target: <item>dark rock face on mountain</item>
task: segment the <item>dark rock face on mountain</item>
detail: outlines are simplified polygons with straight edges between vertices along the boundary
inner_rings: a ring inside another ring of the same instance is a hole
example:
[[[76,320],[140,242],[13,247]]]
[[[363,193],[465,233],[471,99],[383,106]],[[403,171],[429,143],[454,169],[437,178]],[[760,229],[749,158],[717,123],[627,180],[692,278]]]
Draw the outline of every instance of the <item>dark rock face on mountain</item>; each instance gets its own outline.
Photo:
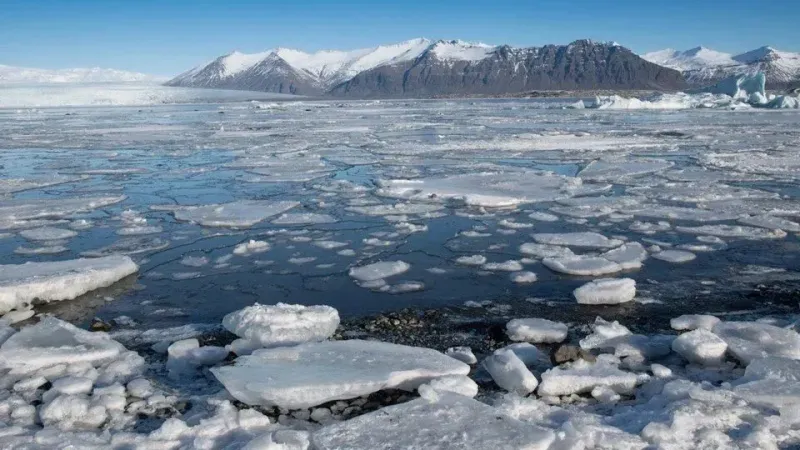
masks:
[[[513,49],[507,46],[499,47],[485,58],[476,61],[450,60],[437,55],[435,45],[415,60],[400,64],[377,67],[358,74],[350,80],[332,88],[328,94],[339,97],[422,97],[468,95],[495,95],[535,90],[633,89],[676,90],[685,87],[683,76],[677,71],[649,63],[622,46],[596,43],[583,40],[564,46],[550,45],[538,48]]]
[[[646,61],[620,45],[582,40],[561,46],[552,45],[528,48],[496,47],[459,41],[430,41],[418,39],[390,46],[346,52],[329,51],[309,54],[283,48],[250,56],[236,52],[220,57],[208,64],[181,74],[166,84],[173,86],[250,90],[315,96],[324,95],[347,98],[471,96],[510,94],[535,90],[591,90],[602,89],[625,90],[639,89],[658,90],[677,90],[686,86],[681,72]]]

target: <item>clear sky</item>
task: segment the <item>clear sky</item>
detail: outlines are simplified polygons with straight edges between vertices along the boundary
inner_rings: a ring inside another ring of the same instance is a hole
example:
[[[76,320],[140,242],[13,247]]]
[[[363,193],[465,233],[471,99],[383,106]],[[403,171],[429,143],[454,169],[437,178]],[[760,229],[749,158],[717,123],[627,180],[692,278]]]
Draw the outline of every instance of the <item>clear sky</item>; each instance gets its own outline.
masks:
[[[459,39],[517,46],[567,43],[580,38],[617,42],[639,53],[666,48],[686,49],[701,45],[735,54],[765,45],[788,51],[800,51],[800,0],[485,0],[369,0],[261,0],[0,0],[0,64],[47,68],[106,67],[171,76],[234,50],[254,52],[280,46],[312,51],[329,48],[345,49],[367,47],[421,37],[436,39]]]

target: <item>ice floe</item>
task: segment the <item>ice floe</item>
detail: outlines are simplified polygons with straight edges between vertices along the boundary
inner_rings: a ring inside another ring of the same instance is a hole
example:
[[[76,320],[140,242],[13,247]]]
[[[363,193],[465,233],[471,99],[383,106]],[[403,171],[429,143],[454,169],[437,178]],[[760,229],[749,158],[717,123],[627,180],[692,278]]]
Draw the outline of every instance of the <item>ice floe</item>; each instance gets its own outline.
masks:
[[[542,263],[547,267],[553,271],[572,275],[591,276],[597,276],[615,273],[624,270],[620,264],[598,256],[593,256],[575,255],[577,256],[555,257],[548,257],[543,259]]]
[[[19,265],[0,265],[0,314],[36,301],[43,303],[64,300],[70,300],[95,289],[106,287],[138,271],[138,266],[129,257],[117,255],[93,259],[80,259],[52,262],[30,262]]]
[[[514,341],[523,341],[533,343],[560,343],[566,339],[568,331],[568,326],[562,323],[539,318],[526,318],[522,319],[513,319],[506,324],[506,331],[510,339]]]
[[[235,365],[215,368],[211,370],[234,397],[246,404],[292,408],[304,408],[318,405],[333,400],[349,399],[386,389],[412,390],[432,379],[447,375],[466,375],[469,371],[469,366],[432,349],[405,346],[375,341],[348,340],[301,344],[297,346],[257,350],[251,355],[237,358]]]
[[[299,202],[289,201],[247,200],[241,200],[232,203],[195,206],[178,206],[164,205],[151,208],[155,209],[171,211],[178,220],[196,223],[209,227],[224,227],[245,228],[250,227],[266,219],[277,215],[297,206]]]
[[[628,278],[617,279],[611,278],[606,278],[593,281],[582,286],[576,289],[573,293],[578,303],[583,304],[595,305],[602,304],[618,304],[632,301],[636,294],[636,284],[635,280]]]

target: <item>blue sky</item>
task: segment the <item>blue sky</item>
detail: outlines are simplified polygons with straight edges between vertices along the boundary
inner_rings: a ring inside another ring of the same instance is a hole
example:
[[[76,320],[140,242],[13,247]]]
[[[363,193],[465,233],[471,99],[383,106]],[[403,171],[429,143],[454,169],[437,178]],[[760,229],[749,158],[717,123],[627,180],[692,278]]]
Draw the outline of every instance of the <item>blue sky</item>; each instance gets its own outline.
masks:
[[[735,53],[766,45],[789,51],[800,51],[800,0],[668,0],[664,1],[600,0],[551,1],[529,0],[414,0],[392,1],[334,0],[228,1],[190,0],[0,0],[0,64],[48,68],[101,66],[170,76],[235,49],[251,53],[278,46],[297,48],[310,51],[328,48],[358,48],[422,37],[434,39],[458,39],[519,46],[567,43],[575,39],[614,40],[640,53],[665,48],[687,49],[699,45]]]

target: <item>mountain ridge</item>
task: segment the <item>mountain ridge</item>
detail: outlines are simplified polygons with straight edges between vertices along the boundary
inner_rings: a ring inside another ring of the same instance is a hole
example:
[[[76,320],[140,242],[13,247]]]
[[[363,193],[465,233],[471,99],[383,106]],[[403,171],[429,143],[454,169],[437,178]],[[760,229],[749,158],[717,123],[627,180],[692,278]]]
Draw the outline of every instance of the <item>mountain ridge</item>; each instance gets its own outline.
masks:
[[[441,95],[505,94],[536,89],[653,89],[674,90],[684,87],[684,81],[679,72],[650,63],[617,43],[597,43],[590,40],[578,40],[567,45],[517,48],[506,45],[499,46],[455,40],[435,40],[418,38],[398,43],[348,51],[328,50],[312,53],[280,48],[250,55],[233,52],[219,57],[210,63],[186,71],[166,83],[171,86],[206,87],[233,89],[268,89],[272,92],[350,97],[427,97]]]
[[[697,86],[711,84],[729,76],[746,74],[751,75],[757,72],[763,72],[766,77],[768,89],[780,89],[800,85],[800,53],[788,52],[777,50],[769,46],[763,46],[756,49],[736,55],[717,51],[703,47],[697,47],[683,51],[667,49],[646,53],[641,56],[650,62],[681,71],[689,83]]]

